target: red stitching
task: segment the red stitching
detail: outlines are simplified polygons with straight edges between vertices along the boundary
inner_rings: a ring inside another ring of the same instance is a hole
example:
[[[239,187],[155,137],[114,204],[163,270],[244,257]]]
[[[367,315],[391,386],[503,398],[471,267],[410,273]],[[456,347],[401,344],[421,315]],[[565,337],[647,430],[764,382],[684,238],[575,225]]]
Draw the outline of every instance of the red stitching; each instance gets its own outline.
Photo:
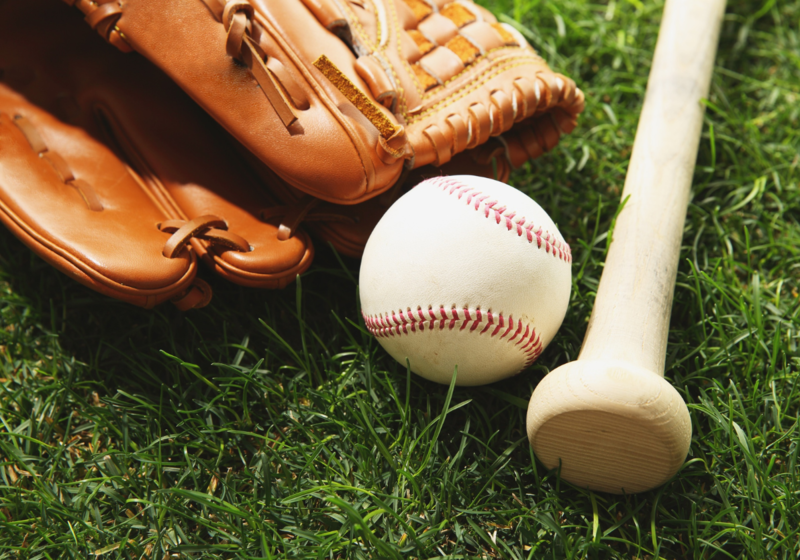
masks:
[[[489,337],[494,337],[503,331],[498,338],[503,339],[513,332],[507,341],[520,349],[526,357],[525,367],[531,365],[541,354],[543,350],[541,340],[534,327],[510,316],[506,319],[501,313],[483,312],[479,309],[463,308],[451,308],[449,317],[448,310],[442,305],[435,310],[431,305],[427,310],[430,317],[425,317],[422,307],[417,307],[417,317],[411,308],[375,315],[362,314],[368,330],[377,338],[385,338],[406,334],[417,332],[417,325],[422,333],[427,330],[454,330],[460,321],[459,332],[469,328],[469,332],[475,332],[482,323],[486,325],[476,334],[481,335],[487,332]],[[489,330],[493,325],[497,325],[490,333]]]
[[[559,241],[555,235],[545,231],[540,227],[534,231],[534,224],[528,223],[525,216],[515,220],[516,212],[512,211],[507,212],[507,206],[499,206],[499,200],[488,200],[489,196],[476,189],[453,180],[449,177],[443,176],[429,179],[427,183],[440,188],[446,193],[451,195],[455,194],[460,201],[463,197],[467,206],[479,211],[483,203],[484,217],[488,218],[492,217],[498,225],[502,225],[509,231],[515,232],[519,237],[525,237],[530,244],[536,239],[537,247],[541,248],[544,240],[545,252],[568,263],[572,262],[571,248],[565,241]]]

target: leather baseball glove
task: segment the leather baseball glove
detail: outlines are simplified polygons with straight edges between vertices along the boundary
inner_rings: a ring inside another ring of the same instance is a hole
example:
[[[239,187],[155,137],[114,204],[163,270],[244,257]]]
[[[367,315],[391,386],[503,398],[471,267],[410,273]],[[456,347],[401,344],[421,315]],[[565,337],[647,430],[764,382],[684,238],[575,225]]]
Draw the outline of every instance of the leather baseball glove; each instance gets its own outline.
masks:
[[[162,73],[140,57],[123,55],[105,44],[82,23],[79,13],[48,0],[0,3],[0,221],[50,264],[95,290],[146,308],[171,299],[182,309],[204,306],[212,296],[207,284],[196,278],[198,256],[225,278],[244,286],[282,288],[310,265],[314,251],[307,235],[299,230],[298,205],[279,205],[229,142],[224,131]]]
[[[477,175],[505,182],[509,179],[511,169],[505,156],[506,150],[502,143],[496,140],[488,142],[479,148],[468,150],[457,155],[449,162],[439,167],[428,165],[409,172],[389,190],[364,202],[352,205],[340,205],[320,200],[304,193],[282,181],[267,167],[246,151],[241,151],[252,167],[269,187],[271,191],[283,204],[270,210],[265,213],[283,216],[283,228],[291,227],[288,217],[293,216],[303,221],[303,226],[322,242],[329,243],[337,252],[350,257],[359,258],[374,227],[393,202],[408,189],[428,178],[437,176],[462,174]]]
[[[562,133],[572,131],[585,102],[572,80],[553,72],[513,27],[497,23],[492,15],[468,0],[169,0],[64,0],[84,12],[87,22],[112,44],[124,51],[136,50],[159,66],[236,138],[289,185],[316,198],[339,204],[356,204],[386,191],[403,179],[404,172],[431,164],[439,167],[469,149],[479,149],[491,138],[498,139],[508,162],[514,166],[553,148]]]

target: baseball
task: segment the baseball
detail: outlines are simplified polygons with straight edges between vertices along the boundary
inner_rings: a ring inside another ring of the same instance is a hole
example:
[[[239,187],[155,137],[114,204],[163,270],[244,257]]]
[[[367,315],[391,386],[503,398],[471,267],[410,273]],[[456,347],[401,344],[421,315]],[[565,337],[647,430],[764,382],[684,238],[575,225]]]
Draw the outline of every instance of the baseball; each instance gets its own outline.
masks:
[[[424,378],[448,385],[457,366],[457,385],[483,385],[514,375],[534,362],[555,335],[566,313],[571,289],[571,251],[546,211],[528,196],[504,183],[475,176],[443,176],[424,181],[400,198],[380,220],[366,244],[360,271],[360,294],[362,313],[367,327],[391,356]]]

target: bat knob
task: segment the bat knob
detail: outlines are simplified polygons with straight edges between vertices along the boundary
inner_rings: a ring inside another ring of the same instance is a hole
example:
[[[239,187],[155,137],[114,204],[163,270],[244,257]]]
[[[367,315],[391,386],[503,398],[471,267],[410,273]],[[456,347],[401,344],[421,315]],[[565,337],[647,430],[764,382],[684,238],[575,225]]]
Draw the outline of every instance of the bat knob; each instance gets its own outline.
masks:
[[[691,440],[691,421],[687,407],[679,393],[661,375],[621,360],[579,360],[561,366],[546,376],[536,388],[531,398],[527,415],[528,436],[537,458],[549,469],[560,467],[561,478],[581,487],[617,494],[641,492],[659,486],[671,478],[684,462]]]

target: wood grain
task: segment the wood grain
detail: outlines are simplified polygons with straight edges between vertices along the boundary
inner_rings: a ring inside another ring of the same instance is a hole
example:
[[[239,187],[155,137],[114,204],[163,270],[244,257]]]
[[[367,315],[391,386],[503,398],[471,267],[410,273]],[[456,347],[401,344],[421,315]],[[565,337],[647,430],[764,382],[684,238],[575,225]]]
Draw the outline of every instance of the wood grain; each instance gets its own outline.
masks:
[[[528,434],[536,455],[549,468],[560,467],[561,478],[580,486],[613,493],[633,493],[656,487],[671,478],[684,462],[691,439],[691,423],[686,405],[676,390],[663,378],[668,331],[681,242],[703,119],[702,100],[708,92],[726,0],[667,0],[622,198],[627,201],[618,218],[583,346],[578,359],[551,372],[536,388],[530,402],[527,419]]]

